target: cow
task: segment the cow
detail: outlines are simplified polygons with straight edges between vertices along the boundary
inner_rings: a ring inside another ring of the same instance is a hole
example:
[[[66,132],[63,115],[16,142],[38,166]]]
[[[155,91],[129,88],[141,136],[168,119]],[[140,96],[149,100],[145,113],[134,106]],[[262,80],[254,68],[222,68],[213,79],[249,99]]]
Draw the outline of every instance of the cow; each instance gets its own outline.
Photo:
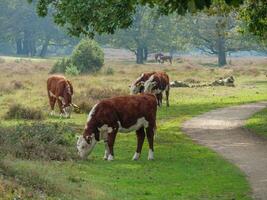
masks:
[[[160,53],[156,53],[155,56],[155,61],[159,63],[160,63],[160,57],[164,56],[164,54]]]
[[[156,73],[157,72],[146,72],[148,73],[144,73],[135,80],[130,87],[130,94],[135,94],[142,93],[144,89],[144,85],[145,81],[147,81],[150,77],[152,75]]]
[[[154,74],[144,83],[144,91],[145,93],[149,92],[155,94],[157,97],[158,101],[158,105],[161,106],[162,104],[162,94],[165,90],[166,98],[166,103],[168,108],[169,106],[169,92],[170,88],[169,77],[165,72],[158,72]]]
[[[136,151],[133,157],[133,160],[138,160],[140,156],[144,140],[146,135],[148,140],[149,146],[148,160],[154,160],[154,150],[153,143],[156,126],[157,101],[155,95],[151,94],[139,94],[137,95],[132,95],[116,97],[102,100],[92,108],[88,116],[87,122],[83,134],[78,139],[77,144],[77,148],[79,156],[84,159],[91,153],[98,141],[104,140],[105,148],[104,159],[110,161],[114,159],[114,151],[113,149],[116,136],[118,132],[126,133],[127,132],[136,131],[137,141],[137,146]]]
[[[61,115],[59,116],[70,117],[71,112],[73,107],[78,110],[78,106],[72,103],[73,87],[70,81],[68,80],[63,76],[57,75],[53,75],[48,78],[47,83],[47,90],[49,101],[51,108],[51,113],[49,114],[53,115],[55,114],[54,109],[54,107],[57,100]]]
[[[170,64],[172,64],[172,56],[160,56],[159,58],[159,62],[163,64],[165,61],[169,61]]]

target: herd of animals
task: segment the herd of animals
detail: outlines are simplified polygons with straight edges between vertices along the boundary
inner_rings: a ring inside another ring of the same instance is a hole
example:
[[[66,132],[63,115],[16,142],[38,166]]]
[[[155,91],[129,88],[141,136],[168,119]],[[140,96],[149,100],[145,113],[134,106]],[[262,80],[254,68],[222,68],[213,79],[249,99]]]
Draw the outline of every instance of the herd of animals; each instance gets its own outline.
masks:
[[[94,105],[90,112],[82,135],[78,139],[77,144],[77,148],[79,156],[84,159],[91,153],[98,141],[103,140],[105,145],[104,159],[110,161],[114,159],[114,144],[116,136],[118,132],[127,132],[136,131],[137,143],[136,152],[134,153],[133,160],[139,160],[145,137],[146,135],[149,145],[148,160],[154,160],[154,136],[156,129],[156,118],[157,106],[161,106],[163,93],[165,92],[166,96],[166,103],[169,107],[169,95],[170,85],[168,75],[164,72],[150,72],[148,73],[144,73],[134,81],[130,87],[131,94],[126,96],[122,96],[105,99]],[[73,108],[77,110],[78,106],[72,103],[72,97],[74,90],[70,81],[63,76],[53,75],[47,79],[47,89],[51,111],[51,115],[55,115],[54,108],[57,101],[60,110],[61,116],[69,117]]]

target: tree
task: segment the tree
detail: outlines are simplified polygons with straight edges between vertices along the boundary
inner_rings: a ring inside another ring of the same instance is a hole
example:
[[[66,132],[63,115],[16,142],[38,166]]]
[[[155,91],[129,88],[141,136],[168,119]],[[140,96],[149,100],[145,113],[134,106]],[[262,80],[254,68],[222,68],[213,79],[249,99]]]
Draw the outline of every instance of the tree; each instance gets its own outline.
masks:
[[[61,45],[61,46],[69,44],[74,39],[71,39],[61,30],[54,24],[50,15],[45,18],[41,18],[36,14],[35,9],[35,4],[29,5],[26,1],[16,0],[2,0],[0,7],[0,35],[3,43],[9,43],[13,45],[15,49],[17,55],[32,56],[38,55],[42,57],[46,56],[47,52],[49,46],[56,46]]]
[[[260,46],[252,35],[246,34],[243,35],[239,33],[237,28],[239,23],[242,23],[236,19],[236,14],[231,12],[224,15],[208,16],[202,13],[195,16],[188,16],[184,19],[185,23],[189,25],[185,30],[188,34],[189,43],[190,43],[195,47],[206,53],[218,56],[218,66],[223,66],[227,64],[226,59],[227,53],[238,51],[253,50],[259,50]]]
[[[81,34],[88,34],[92,36],[96,33],[114,33],[116,29],[129,27],[133,22],[132,17],[136,11],[136,7],[141,4],[144,5],[148,5],[151,7],[157,7],[160,12],[164,14],[176,13],[183,14],[189,11],[194,12],[199,9],[203,9],[210,6],[213,0],[170,0],[166,1],[158,0],[111,0],[107,1],[91,0],[60,0],[62,1],[54,0],[37,0],[37,11],[40,16],[46,16],[50,7],[53,11],[53,15],[56,23],[62,26],[66,26],[69,32],[73,35],[79,36]],[[231,5],[237,6],[241,4],[244,0],[225,0],[225,2]],[[265,0],[258,0],[264,3]],[[31,2],[34,0],[29,0],[27,1]]]

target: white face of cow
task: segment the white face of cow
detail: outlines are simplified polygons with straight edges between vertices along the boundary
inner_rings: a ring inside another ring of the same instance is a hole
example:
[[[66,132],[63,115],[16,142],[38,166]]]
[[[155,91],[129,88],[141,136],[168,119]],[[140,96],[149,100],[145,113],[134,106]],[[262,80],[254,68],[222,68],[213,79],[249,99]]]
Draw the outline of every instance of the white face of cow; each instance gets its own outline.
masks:
[[[97,142],[94,136],[93,134],[90,140],[90,144],[85,140],[83,136],[80,136],[77,142],[77,148],[79,156],[83,159],[84,159],[91,153],[95,146]]]
[[[144,92],[151,92],[152,93],[153,92],[153,88],[155,87],[157,83],[154,81],[154,75],[152,75],[144,84]]]
[[[140,92],[141,86],[142,85],[138,85],[132,84],[130,88],[130,93],[131,95],[136,94],[138,94]]]

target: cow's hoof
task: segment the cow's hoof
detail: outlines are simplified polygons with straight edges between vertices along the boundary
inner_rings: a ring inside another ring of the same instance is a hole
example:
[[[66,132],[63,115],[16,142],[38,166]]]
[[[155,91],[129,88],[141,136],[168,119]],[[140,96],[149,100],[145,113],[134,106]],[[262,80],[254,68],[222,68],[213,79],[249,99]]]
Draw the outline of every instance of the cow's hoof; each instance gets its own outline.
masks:
[[[154,160],[154,152],[150,149],[149,148],[148,160]]]
[[[109,155],[107,160],[109,161],[113,161],[114,159],[114,158],[111,154]]]
[[[55,116],[55,111],[54,110],[50,112],[50,116]]]
[[[133,156],[132,160],[138,160],[140,157],[140,153],[135,152],[134,156]]]

